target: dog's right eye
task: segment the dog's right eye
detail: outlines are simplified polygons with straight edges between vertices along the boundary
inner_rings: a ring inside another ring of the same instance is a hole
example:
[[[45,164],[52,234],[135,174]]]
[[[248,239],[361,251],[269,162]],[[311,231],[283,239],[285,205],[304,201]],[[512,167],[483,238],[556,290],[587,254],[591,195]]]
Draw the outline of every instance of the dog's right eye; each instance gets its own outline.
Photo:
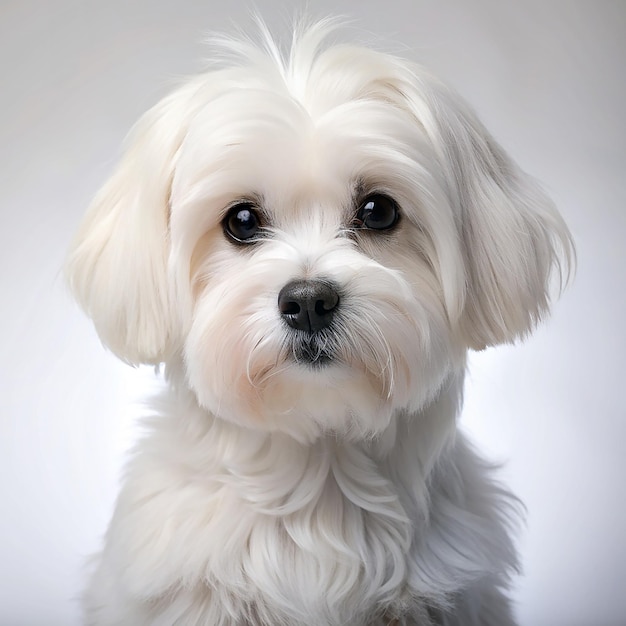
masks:
[[[222,222],[225,234],[236,243],[249,243],[253,242],[261,227],[261,222],[257,211],[254,205],[250,203],[241,203],[231,207]]]

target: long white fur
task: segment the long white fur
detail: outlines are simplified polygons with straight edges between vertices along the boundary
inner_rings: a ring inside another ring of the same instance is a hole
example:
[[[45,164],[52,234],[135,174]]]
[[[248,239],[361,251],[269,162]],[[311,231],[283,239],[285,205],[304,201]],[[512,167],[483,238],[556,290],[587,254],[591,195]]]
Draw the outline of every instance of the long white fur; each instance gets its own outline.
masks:
[[[68,276],[75,295],[92,319],[105,345],[128,363],[165,363],[171,392],[160,401],[131,460],[105,544],[84,598],[86,623],[96,626],[373,626],[386,623],[503,626],[515,623],[505,590],[518,563],[509,533],[516,506],[513,498],[491,480],[491,471],[456,429],[467,350],[522,338],[548,310],[551,270],[566,274],[573,254],[568,230],[550,202],[497,145],[460,98],[412,63],[358,46],[324,44],[334,24],[327,21],[296,30],[290,51],[284,56],[268,34],[259,46],[245,39],[222,41],[222,60],[175,91],[139,120],[118,170],[96,198],[69,253]],[[294,363],[276,301],[284,284],[300,278],[322,278],[340,285],[342,296],[337,332],[327,338],[338,358],[323,368]],[[389,193],[401,206],[401,222],[392,234],[350,233],[358,189]],[[251,246],[236,246],[222,233],[221,222],[229,206],[243,198],[258,203],[269,221],[267,238]]]

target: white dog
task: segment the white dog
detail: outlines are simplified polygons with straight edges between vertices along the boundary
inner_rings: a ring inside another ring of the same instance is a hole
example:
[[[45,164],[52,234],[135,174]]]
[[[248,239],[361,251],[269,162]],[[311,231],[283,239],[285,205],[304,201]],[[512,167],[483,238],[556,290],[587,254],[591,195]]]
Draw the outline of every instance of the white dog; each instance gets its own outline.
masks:
[[[548,310],[550,275],[566,276],[572,250],[568,230],[548,199],[513,163],[458,97],[412,63],[358,46],[325,44],[331,24],[323,22],[297,30],[289,53],[283,55],[268,35],[259,47],[247,40],[222,42],[224,54],[211,70],[189,81],[146,114],[136,126],[120,166],[96,198],[78,234],[67,265],[73,293],[94,322],[104,344],[127,363],[164,364],[170,389],[131,461],[102,553],[84,599],[86,623],[100,626],[237,626],[510,625],[515,623],[506,590],[517,563],[509,526],[516,517],[516,501],[490,478],[490,470],[456,429],[468,349],[480,349],[525,336]]]

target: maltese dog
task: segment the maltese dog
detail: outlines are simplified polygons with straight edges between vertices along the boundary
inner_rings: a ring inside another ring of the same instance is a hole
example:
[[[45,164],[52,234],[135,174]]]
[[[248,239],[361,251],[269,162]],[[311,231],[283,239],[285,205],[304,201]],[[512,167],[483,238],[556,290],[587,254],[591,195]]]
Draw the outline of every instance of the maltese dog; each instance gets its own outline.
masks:
[[[565,282],[573,251],[568,230],[550,201],[502,150],[460,98],[413,63],[363,47],[328,42],[334,24],[325,21],[297,29],[286,54],[263,29],[262,42],[222,39],[213,65],[154,106],[135,126],[120,164],[95,199],[75,239],[66,267],[71,287],[107,347],[128,364],[164,364],[168,387],[131,459],[108,532],[84,598],[85,622],[94,626],[370,626],[407,625],[507,626],[515,623],[507,589],[518,564],[511,536],[517,517],[517,501],[493,479],[491,470],[457,429],[467,352],[523,338],[548,311],[553,283]]]

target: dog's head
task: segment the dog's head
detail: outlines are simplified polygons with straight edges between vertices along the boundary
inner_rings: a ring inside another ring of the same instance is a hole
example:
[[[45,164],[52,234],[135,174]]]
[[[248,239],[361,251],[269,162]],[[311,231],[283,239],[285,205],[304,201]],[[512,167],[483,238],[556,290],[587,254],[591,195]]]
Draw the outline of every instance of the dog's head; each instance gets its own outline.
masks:
[[[105,345],[127,362],[180,364],[199,403],[220,417],[258,428],[284,430],[300,437],[312,437],[324,429],[363,435],[381,431],[395,412],[417,410],[432,399],[452,372],[463,366],[466,350],[511,341],[527,333],[548,309],[551,270],[566,272],[571,248],[568,231],[547,198],[511,161],[459,98],[411,63],[364,48],[345,45],[322,46],[327,29],[323,23],[300,33],[284,61],[271,41],[263,49],[241,43],[231,45],[239,59],[189,81],[144,116],[134,130],[121,165],[96,198],[80,230],[67,266],[75,295],[92,318]]]

